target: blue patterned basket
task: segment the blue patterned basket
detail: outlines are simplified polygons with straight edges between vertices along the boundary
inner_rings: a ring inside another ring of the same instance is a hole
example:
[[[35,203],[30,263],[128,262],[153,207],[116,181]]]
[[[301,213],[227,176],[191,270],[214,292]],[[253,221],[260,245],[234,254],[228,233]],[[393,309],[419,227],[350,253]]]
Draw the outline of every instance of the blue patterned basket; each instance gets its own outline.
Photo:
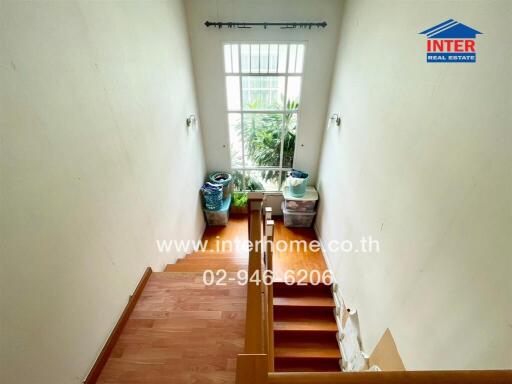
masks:
[[[222,185],[210,183],[208,182],[202,186],[201,190],[203,197],[205,208],[209,210],[220,210],[222,206],[223,198],[223,189]]]

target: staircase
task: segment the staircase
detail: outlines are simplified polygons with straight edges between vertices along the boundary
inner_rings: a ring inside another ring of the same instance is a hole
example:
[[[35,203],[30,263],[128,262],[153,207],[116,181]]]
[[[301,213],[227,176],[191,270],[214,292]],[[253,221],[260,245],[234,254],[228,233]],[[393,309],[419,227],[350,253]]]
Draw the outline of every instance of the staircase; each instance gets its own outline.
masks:
[[[283,372],[326,372],[340,371],[339,361],[341,357],[336,335],[338,330],[334,314],[335,304],[333,300],[330,285],[323,284],[289,285],[281,281],[273,284],[274,345],[275,370]],[[212,251],[199,251],[186,256],[175,264],[168,264],[164,272],[203,272],[207,270],[233,272],[248,269],[248,258],[236,254]]]
[[[340,371],[340,364],[341,354],[339,349],[336,335],[338,330],[334,314],[335,303],[332,297],[330,285],[323,284],[289,285],[284,282],[275,282],[273,287],[274,347],[275,371],[280,372],[326,372]]]
[[[203,272],[206,270],[218,271],[216,270],[224,270],[227,272],[237,272],[240,270],[247,270],[248,260],[248,256],[242,257],[231,253],[211,251],[200,251],[187,255],[184,259],[179,259],[176,264],[168,264],[165,269],[165,272]]]

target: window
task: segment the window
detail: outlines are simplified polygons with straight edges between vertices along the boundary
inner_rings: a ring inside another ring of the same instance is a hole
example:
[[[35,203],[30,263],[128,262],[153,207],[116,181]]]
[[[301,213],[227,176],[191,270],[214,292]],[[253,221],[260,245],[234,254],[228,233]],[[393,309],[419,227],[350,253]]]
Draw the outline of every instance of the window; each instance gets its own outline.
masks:
[[[235,185],[238,190],[255,190],[276,191],[280,190],[287,173],[293,166],[300,100],[305,44],[288,44],[267,43],[249,44],[224,44],[224,54],[227,100],[227,109],[230,139],[231,167],[234,175]]]

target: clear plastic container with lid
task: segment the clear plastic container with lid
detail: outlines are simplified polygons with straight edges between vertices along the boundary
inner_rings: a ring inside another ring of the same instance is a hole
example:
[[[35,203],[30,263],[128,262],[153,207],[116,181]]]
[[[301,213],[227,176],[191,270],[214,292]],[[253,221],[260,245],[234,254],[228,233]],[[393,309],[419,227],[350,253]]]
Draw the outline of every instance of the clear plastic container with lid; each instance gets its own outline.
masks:
[[[282,207],[284,219],[284,225],[287,227],[311,227],[315,218],[316,212],[306,212],[290,211],[286,209],[284,201]]]
[[[283,187],[284,207],[287,211],[300,212],[315,212],[316,204],[318,200],[318,194],[314,186],[307,186],[304,196],[299,198],[295,197],[291,194],[288,186]]]

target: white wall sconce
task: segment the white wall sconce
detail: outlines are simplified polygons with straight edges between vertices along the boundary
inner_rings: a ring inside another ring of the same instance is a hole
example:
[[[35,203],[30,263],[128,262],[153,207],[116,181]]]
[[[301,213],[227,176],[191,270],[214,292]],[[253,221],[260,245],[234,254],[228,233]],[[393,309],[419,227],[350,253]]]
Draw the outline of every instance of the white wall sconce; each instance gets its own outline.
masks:
[[[337,114],[334,114],[330,116],[330,121],[335,123],[336,125],[336,126],[340,127],[341,125],[341,116]]]
[[[197,120],[196,116],[193,114],[191,114],[186,120],[186,126],[189,128],[194,125],[196,124]]]

